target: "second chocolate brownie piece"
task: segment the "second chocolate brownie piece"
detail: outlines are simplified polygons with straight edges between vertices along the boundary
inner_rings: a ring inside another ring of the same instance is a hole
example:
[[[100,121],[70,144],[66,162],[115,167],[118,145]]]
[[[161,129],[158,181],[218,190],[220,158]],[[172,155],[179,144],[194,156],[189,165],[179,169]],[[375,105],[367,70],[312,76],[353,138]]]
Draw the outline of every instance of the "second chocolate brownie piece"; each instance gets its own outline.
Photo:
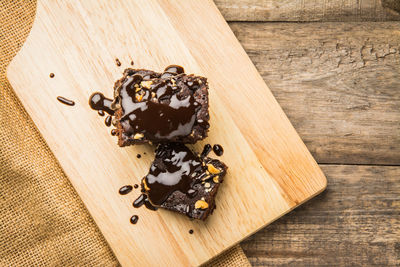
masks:
[[[194,153],[182,143],[168,143],[166,144],[161,144],[157,147],[155,159],[150,168],[149,172],[142,180],[142,188],[150,201],[154,206],[163,208],[185,214],[191,218],[205,220],[215,208],[215,197],[219,187],[226,173],[227,167],[225,164],[218,160],[207,157],[203,158]]]
[[[123,77],[115,83],[113,108],[115,111],[115,118],[119,145],[124,146],[149,142],[172,142],[193,143],[206,137],[209,126],[208,99],[208,87],[206,78],[198,76],[184,74],[183,67],[172,65],[165,69],[164,73],[158,73],[147,70],[126,69]]]

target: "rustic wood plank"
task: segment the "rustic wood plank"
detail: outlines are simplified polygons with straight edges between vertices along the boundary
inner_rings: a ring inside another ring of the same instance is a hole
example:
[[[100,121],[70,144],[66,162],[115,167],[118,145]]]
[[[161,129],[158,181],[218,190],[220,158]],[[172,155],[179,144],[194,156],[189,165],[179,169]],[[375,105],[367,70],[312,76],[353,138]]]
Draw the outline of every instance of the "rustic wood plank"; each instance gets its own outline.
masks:
[[[400,20],[400,1],[396,0],[331,0],[327,1],[315,0],[287,0],[283,1],[279,0],[214,0],[226,20],[231,21],[377,21]]]
[[[395,167],[381,166],[359,166],[321,165],[322,168],[328,179],[328,189],[320,195],[251,237],[241,244],[253,266],[399,266],[400,262],[400,166]]]
[[[400,22],[375,22],[373,23],[309,23],[303,24],[281,23],[230,23],[231,27],[252,60],[302,138],[319,163],[370,164],[384,164],[395,165],[400,164],[400,33]]]

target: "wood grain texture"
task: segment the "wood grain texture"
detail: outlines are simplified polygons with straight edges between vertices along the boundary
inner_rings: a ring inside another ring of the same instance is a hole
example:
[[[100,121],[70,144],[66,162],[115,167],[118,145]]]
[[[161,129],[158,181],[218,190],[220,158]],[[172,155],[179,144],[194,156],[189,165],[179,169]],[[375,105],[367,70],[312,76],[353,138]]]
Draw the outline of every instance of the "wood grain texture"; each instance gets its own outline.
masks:
[[[397,0],[331,0],[327,1],[315,0],[239,0],[215,0],[216,4],[227,21],[273,21],[308,22],[312,21],[316,22],[325,21],[377,21],[400,20],[400,2]]]
[[[219,12],[211,1],[107,1],[75,1],[63,2],[39,0],[35,23],[27,41],[8,69],[8,77],[14,89],[58,160],[121,263],[126,266],[139,265],[185,266],[201,264],[292,209],[324,189],[327,181],[319,168]],[[153,155],[150,146],[119,148],[98,116],[87,105],[89,95],[96,89],[111,96],[114,81],[121,77],[122,69],[115,66],[115,57],[128,66],[133,58],[137,67],[159,70],[172,63],[185,66],[187,72],[209,77],[211,106],[211,128],[208,140],[196,145],[198,151],[205,142],[223,144],[225,152],[222,159],[229,167],[229,173],[217,199],[218,208],[207,222],[196,222],[167,211],[150,212],[144,209],[134,210],[131,204],[137,194],[122,197],[116,193],[121,185],[137,183],[147,171]],[[55,98],[60,95],[75,100],[77,104],[73,107],[62,105]],[[128,221],[133,212],[140,216],[139,224],[132,226]],[[144,151],[148,154],[138,161],[134,155]],[[52,80],[48,76],[50,71],[57,75]],[[194,229],[194,236],[187,233],[188,229]]]
[[[356,166],[322,165],[322,169],[328,178],[328,187],[326,191],[311,201],[257,233],[241,244],[253,266],[400,266],[400,258],[400,166],[395,167],[373,166]]]
[[[312,23],[302,24],[280,23],[230,23],[231,27],[267,84],[313,155],[319,163],[366,164],[386,164],[393,165],[400,164],[400,86],[400,22],[376,22],[374,23]]]

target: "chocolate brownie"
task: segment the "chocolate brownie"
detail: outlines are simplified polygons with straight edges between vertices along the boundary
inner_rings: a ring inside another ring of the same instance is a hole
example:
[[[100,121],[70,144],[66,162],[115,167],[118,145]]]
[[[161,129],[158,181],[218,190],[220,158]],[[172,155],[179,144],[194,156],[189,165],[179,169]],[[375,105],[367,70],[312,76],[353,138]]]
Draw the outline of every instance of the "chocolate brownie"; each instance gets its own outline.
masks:
[[[117,129],[118,142],[119,146],[124,146],[149,142],[159,143],[160,142],[172,142],[193,143],[206,137],[209,126],[208,99],[208,88],[207,79],[203,77],[192,75],[186,75],[182,67],[174,65],[166,67],[163,73],[158,73],[153,71],[141,69],[126,69],[122,78],[115,83],[114,90],[114,100],[111,106],[115,112],[115,121]]]
[[[207,157],[202,158],[193,152],[182,143],[163,143],[158,145],[156,152],[155,159],[152,164],[149,172],[142,180],[142,191],[146,194],[148,199],[155,207],[159,207],[185,214],[191,218],[205,220],[215,208],[215,198],[219,187],[222,182],[227,170],[227,166],[218,160]]]

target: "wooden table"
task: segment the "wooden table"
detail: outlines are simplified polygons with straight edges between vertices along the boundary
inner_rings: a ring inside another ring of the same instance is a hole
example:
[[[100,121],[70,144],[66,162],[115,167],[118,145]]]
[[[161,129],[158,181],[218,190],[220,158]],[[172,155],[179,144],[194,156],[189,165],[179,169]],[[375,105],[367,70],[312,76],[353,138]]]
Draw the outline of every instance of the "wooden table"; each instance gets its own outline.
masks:
[[[215,0],[217,5],[291,121],[328,178],[328,188],[324,193],[249,238],[241,244],[253,266],[281,265],[300,266],[365,266],[369,265],[386,266],[400,266],[400,0],[346,0],[314,1],[294,0],[289,1],[267,0]]]

